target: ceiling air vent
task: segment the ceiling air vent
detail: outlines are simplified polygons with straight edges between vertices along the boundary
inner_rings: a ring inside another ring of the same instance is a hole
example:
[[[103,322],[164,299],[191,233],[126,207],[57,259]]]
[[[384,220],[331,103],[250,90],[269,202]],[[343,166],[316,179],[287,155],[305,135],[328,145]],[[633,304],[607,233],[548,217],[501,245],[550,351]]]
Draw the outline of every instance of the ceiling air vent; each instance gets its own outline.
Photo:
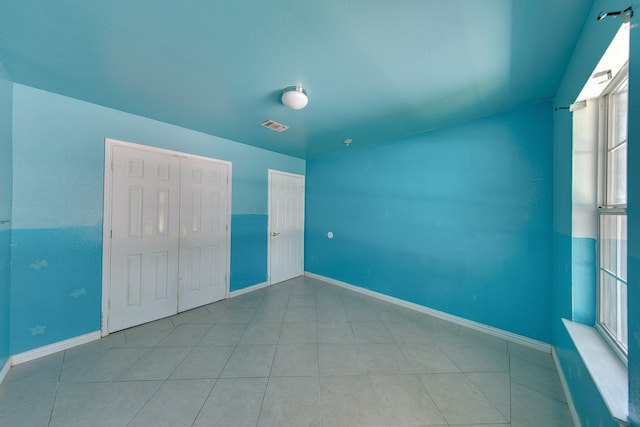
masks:
[[[288,129],[288,126],[282,124],[274,121],[272,120],[268,120],[260,124],[263,126],[278,132],[282,132]]]

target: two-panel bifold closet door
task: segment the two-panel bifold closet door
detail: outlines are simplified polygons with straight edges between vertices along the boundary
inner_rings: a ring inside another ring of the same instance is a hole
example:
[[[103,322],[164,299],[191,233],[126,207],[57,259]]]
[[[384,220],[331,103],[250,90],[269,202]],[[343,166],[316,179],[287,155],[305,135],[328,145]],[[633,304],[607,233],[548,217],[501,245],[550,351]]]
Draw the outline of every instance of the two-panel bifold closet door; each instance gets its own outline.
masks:
[[[230,164],[212,159],[184,155],[131,144],[115,144],[108,140],[111,150],[111,190],[105,215],[110,214],[109,246],[107,252],[109,259],[108,289],[104,287],[108,300],[106,304],[107,324],[103,331],[113,332],[226,298],[228,291],[229,245],[229,225],[230,213],[229,192]]]

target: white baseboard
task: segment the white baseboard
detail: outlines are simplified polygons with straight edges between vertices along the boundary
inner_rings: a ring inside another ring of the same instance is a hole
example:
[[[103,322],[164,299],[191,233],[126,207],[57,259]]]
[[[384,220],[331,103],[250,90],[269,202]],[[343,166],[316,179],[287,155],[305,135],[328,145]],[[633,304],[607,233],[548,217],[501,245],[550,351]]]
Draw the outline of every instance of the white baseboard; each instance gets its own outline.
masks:
[[[453,315],[424,306],[353,285],[313,273],[305,272],[305,276],[321,280],[340,287],[369,296],[409,309],[438,318],[481,332],[519,344],[530,348],[548,353],[551,353],[552,348],[550,344],[506,331]]]
[[[581,427],[581,423],[571,395],[569,387],[561,365],[556,353],[554,347],[552,347],[552,355],[559,377],[564,394],[567,401],[568,407],[573,421],[574,427]]]
[[[1,384],[8,373],[11,365],[11,358],[8,358],[6,362],[0,371],[0,384]]]
[[[23,363],[43,357],[64,350],[93,341],[101,339],[102,335],[101,331],[97,331],[41,347],[11,356],[0,373],[0,383],[9,366],[17,365]],[[229,297],[231,298],[239,296],[268,286],[268,282],[264,282],[249,287],[230,292]]]
[[[269,282],[265,282],[261,283],[237,290],[230,292],[229,297],[230,298],[236,297],[241,295],[255,291],[263,288],[269,286]]]
[[[93,341],[101,339],[101,331],[96,331],[90,333],[48,345],[11,356],[10,360],[12,366],[40,358],[64,350]]]

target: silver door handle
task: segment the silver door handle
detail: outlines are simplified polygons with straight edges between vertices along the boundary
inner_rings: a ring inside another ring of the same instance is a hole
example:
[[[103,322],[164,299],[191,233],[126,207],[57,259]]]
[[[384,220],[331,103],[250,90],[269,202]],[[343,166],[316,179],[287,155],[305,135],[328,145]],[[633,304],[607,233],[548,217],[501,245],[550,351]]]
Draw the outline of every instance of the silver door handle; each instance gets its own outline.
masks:
[[[272,235],[272,237],[275,237],[281,234],[279,233],[273,232]]]

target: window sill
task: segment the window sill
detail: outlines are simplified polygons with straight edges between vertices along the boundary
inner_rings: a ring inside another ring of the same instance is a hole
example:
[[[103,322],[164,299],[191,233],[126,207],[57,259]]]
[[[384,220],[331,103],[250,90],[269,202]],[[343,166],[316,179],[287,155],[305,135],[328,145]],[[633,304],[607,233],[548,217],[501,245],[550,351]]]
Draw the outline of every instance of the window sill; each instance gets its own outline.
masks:
[[[562,319],[565,326],[592,378],[612,417],[622,425],[628,425],[628,369],[603,339],[595,328],[570,321],[566,319]]]

